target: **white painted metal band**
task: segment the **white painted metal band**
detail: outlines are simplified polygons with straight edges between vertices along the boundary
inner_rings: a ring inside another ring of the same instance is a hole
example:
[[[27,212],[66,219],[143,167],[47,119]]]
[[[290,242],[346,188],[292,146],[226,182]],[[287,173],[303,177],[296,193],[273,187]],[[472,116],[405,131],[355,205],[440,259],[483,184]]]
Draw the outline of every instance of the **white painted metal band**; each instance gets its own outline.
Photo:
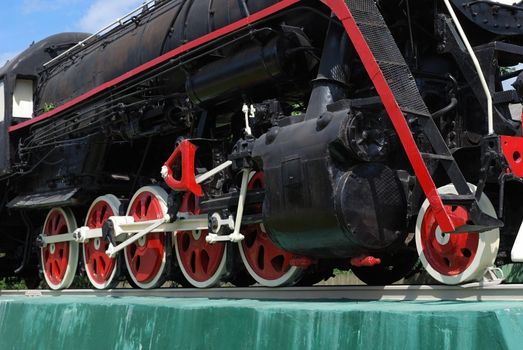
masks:
[[[90,229],[87,227],[83,227],[78,229],[82,231],[79,241],[84,242],[89,239],[102,238],[103,236],[102,232],[102,228],[98,228]]]
[[[201,183],[229,167],[234,163],[230,160],[225,162],[213,169],[203,174],[196,177],[196,183],[200,184]]]
[[[134,234],[150,228],[151,226],[155,225],[155,227],[149,231],[150,233],[169,232],[181,231],[204,230],[208,230],[208,219],[207,215],[197,215],[199,216],[194,216],[184,219],[179,219],[173,223],[169,223],[164,219],[147,221],[137,222],[119,225],[118,230],[121,234]]]
[[[464,43],[468,52],[471,57],[472,61],[480,79],[481,84],[487,99],[488,126],[488,134],[494,134],[493,119],[493,103],[491,94],[484,75],[479,62],[469,41],[465,33],[449,0],[443,0],[449,12],[458,31],[460,36]]]
[[[205,215],[198,215],[185,218],[181,218],[173,223],[167,223],[168,218],[166,219],[129,223],[115,226],[115,231],[117,231],[119,236],[136,234],[148,229],[147,233],[173,232],[180,231],[208,230],[208,217]],[[83,243],[89,239],[102,238],[103,236],[101,228],[91,229],[87,227],[81,227],[74,232],[50,236],[41,236],[42,243],[46,245],[48,244],[72,241]],[[144,235],[142,235],[135,239],[138,239]]]
[[[193,218],[178,220],[172,223],[167,223],[168,217],[165,219],[155,220],[125,224],[119,227],[119,231],[124,233],[133,234],[132,236],[116,246],[110,245],[106,252],[108,256],[113,257],[120,251],[131,244],[150,233],[169,232],[183,231],[202,230],[208,228],[208,220],[206,215],[200,215]]]
[[[75,241],[74,233],[67,233],[63,234],[53,235],[51,236],[41,235],[41,240],[44,244],[63,243],[61,242]]]

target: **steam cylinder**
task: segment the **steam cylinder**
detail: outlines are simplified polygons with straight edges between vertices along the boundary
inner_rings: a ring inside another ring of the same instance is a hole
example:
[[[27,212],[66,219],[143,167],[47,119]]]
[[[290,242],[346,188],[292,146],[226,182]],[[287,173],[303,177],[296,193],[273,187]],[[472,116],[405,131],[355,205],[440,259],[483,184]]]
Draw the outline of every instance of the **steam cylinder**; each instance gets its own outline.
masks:
[[[369,163],[356,160],[343,144],[343,133],[349,120],[350,110],[346,109],[334,112],[326,112],[318,118],[272,129],[255,143],[254,157],[264,170],[266,193],[263,209],[264,226],[273,241],[283,249],[302,255],[320,257],[351,257],[366,253],[384,250],[402,238],[406,230],[407,204],[405,189],[398,173],[381,163]]]
[[[189,76],[186,81],[186,90],[189,96],[194,103],[199,104],[219,99],[225,99],[238,93],[247,91],[250,87],[262,85],[279,77],[283,74],[285,60],[284,55],[285,48],[288,47],[288,40],[282,37],[278,37],[273,39],[264,46],[256,44],[242,50],[238,53],[230,57],[222,59],[205,66],[194,74]]]

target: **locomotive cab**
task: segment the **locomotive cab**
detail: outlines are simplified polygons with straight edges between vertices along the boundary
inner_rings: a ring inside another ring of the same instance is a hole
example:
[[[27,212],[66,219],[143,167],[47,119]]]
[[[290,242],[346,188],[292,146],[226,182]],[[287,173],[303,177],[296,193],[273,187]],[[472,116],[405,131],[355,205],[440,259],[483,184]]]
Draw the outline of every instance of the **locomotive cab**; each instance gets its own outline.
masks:
[[[87,37],[87,34],[79,33],[63,33],[54,35],[33,44],[27,49],[6,63],[0,70],[0,174],[5,174],[9,172],[10,166],[9,135],[8,130],[10,126],[17,124],[31,118],[41,111],[34,111],[34,107],[35,103],[34,98],[38,82],[38,76],[43,65],[45,63],[51,59]]]

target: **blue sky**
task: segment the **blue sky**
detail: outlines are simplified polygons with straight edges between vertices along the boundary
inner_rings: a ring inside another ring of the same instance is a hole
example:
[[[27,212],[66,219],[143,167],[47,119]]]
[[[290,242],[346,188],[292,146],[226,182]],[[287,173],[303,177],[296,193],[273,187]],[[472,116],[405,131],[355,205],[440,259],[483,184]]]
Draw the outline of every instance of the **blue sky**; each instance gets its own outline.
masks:
[[[50,35],[66,31],[94,32],[121,16],[126,14],[142,4],[144,0],[22,0],[14,1],[2,1],[2,19],[0,23],[0,67],[8,60],[25,49],[34,41],[40,40]]]

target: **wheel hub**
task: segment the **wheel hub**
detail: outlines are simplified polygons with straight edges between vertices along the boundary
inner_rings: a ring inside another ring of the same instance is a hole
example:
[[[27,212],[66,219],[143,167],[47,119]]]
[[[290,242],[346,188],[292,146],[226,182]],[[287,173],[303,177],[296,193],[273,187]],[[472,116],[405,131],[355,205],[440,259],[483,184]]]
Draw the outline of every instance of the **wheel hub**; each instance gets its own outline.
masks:
[[[96,238],[94,241],[94,246],[96,250],[100,250],[101,243],[99,238]]]
[[[194,240],[199,240],[201,236],[201,230],[193,230],[192,232],[192,236]]]
[[[440,245],[445,245],[449,243],[450,239],[450,234],[446,234],[442,232],[441,228],[438,225],[435,230],[435,237],[437,241]]]

